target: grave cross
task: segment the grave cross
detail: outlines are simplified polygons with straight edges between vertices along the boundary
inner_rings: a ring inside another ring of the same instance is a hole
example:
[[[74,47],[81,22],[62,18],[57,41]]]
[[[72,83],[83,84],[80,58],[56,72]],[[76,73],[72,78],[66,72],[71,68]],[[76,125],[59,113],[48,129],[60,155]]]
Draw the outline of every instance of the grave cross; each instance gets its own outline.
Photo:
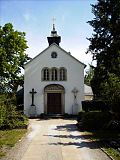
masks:
[[[34,94],[38,93],[35,91],[34,92],[34,88],[31,89],[33,90],[28,93],[32,94],[32,102],[31,106],[35,106],[34,103]]]

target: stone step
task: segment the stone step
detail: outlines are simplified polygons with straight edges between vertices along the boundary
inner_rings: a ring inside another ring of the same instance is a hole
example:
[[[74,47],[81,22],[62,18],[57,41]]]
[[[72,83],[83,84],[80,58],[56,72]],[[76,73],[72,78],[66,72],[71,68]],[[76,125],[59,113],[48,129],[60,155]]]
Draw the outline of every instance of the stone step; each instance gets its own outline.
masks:
[[[61,114],[50,114],[46,116],[49,118],[63,118],[65,116]]]

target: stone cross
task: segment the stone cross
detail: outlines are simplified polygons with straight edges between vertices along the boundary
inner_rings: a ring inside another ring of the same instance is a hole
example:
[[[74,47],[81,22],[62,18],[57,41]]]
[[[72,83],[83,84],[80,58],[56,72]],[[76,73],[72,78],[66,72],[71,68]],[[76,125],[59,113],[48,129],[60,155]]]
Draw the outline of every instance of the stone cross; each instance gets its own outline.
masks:
[[[33,90],[28,93],[32,94],[32,102],[31,106],[35,106],[34,103],[34,94],[38,93],[35,91],[34,92],[34,88],[31,89]]]

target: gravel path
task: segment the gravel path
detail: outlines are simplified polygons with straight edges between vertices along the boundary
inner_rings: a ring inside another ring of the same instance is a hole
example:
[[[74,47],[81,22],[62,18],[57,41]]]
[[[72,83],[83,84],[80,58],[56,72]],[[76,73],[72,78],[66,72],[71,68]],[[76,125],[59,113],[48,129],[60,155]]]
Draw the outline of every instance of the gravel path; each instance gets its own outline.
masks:
[[[100,149],[98,147],[95,143],[83,138],[83,137],[79,131],[77,131],[76,124],[75,126],[76,122],[75,120],[52,119],[48,120],[30,119],[30,124],[31,132],[24,138],[22,140],[18,145],[17,149],[14,150],[14,154],[12,150],[13,155],[9,156],[9,159],[10,160],[110,160],[108,156]],[[7,160],[9,160],[8,159],[4,159]]]

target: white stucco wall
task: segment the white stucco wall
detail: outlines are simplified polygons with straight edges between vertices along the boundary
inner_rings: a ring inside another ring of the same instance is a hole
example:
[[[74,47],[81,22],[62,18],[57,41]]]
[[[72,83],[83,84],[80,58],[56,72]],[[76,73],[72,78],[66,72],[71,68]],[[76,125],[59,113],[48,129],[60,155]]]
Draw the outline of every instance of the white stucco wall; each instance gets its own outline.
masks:
[[[93,95],[85,95],[85,100],[93,100]]]
[[[58,84],[62,85],[65,89],[65,113],[73,114],[72,113],[72,106],[74,103],[74,99],[72,91],[75,86],[79,91],[77,95],[77,102],[79,107],[78,108],[76,112],[79,112],[81,109],[81,101],[84,100],[84,65],[76,60],[63,50],[61,48],[54,44],[53,44],[45,50],[39,55],[30,62],[25,65],[24,88],[24,112],[27,116],[29,114],[29,110],[31,106],[31,96],[29,92],[34,88],[37,93],[35,94],[34,99],[34,103],[36,106],[37,111],[37,115],[39,115],[42,113],[44,113],[44,87],[50,84]],[[54,67],[58,67],[56,68],[65,67],[67,70],[67,81],[42,81],[41,78],[41,70],[45,67],[51,68]],[[57,58],[51,58],[51,53],[54,51],[56,51],[58,55]]]

